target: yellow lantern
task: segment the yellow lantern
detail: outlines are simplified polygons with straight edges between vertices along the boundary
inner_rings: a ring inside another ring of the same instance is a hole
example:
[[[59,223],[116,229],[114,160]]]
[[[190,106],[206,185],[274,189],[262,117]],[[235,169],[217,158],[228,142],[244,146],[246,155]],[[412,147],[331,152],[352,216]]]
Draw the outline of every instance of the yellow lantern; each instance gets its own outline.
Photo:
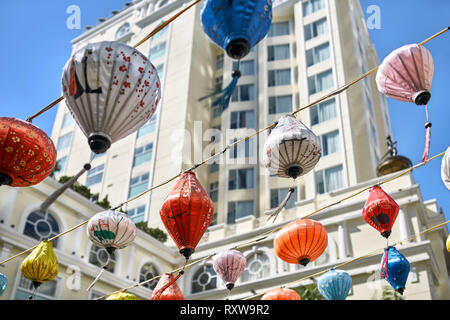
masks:
[[[138,298],[134,295],[128,292],[120,292],[109,296],[106,300],[138,300]]]
[[[446,247],[448,252],[450,252],[450,233],[449,235],[446,242]]]
[[[58,275],[59,269],[58,261],[54,251],[52,241],[42,241],[28,256],[22,263],[20,269],[23,276],[28,279],[32,281],[33,285],[36,289],[43,283],[53,280]]]

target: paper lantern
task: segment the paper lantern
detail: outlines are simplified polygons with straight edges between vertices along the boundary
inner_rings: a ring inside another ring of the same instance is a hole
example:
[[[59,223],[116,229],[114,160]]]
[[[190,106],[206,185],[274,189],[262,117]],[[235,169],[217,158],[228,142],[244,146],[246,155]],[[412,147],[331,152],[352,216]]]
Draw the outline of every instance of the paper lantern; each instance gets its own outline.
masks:
[[[318,279],[317,286],[321,294],[328,300],[345,300],[349,293],[352,285],[352,279],[350,275],[345,271],[332,269],[324,274]]]
[[[88,139],[89,145],[92,151],[98,154],[106,151],[112,143],[121,139],[136,131],[149,120],[156,110],[161,93],[159,77],[154,66],[145,56],[135,49],[120,42],[104,42],[88,44],[73,55],[64,67],[62,79],[63,96],[70,111],[79,126]]]
[[[54,251],[52,241],[42,241],[27,257],[22,263],[20,269],[21,272],[24,277],[32,281],[34,287],[37,288],[43,283],[53,280],[58,275],[59,269],[58,261]]]
[[[47,177],[48,177],[55,167],[57,154],[52,140],[40,129],[28,122],[13,118],[4,117],[0,117],[0,185],[8,185],[12,187],[28,187],[39,183]]]
[[[119,292],[109,296],[106,300],[138,300],[138,299],[135,295],[128,292]]]
[[[8,284],[8,280],[6,276],[1,273],[0,274],[0,296],[4,293],[7,288]]]
[[[395,50],[384,59],[377,72],[376,80],[379,91],[392,98],[400,101],[413,102],[417,105],[426,105],[432,96],[430,92],[434,69],[434,65],[431,53],[426,48],[421,45],[415,44],[409,44]],[[426,106],[427,121],[425,124],[426,131],[425,146],[421,161],[427,161],[430,147],[431,131],[431,122],[428,121],[428,111]]]
[[[244,270],[246,266],[246,260],[243,254],[236,250],[224,250],[213,256],[213,267],[215,271],[219,276],[225,283],[228,290],[231,291],[234,287],[235,283]]]
[[[296,179],[297,177],[305,174],[312,170],[319,160],[321,156],[321,150],[319,138],[301,122],[292,115],[287,115],[280,118],[277,124],[270,134],[265,143],[264,148],[263,162],[270,172],[280,177],[291,178]]]
[[[137,230],[136,226],[132,219],[127,215],[121,212],[112,210],[106,210],[95,215],[90,219],[87,225],[87,230],[89,238],[96,246],[105,248],[111,255],[116,249],[120,249],[124,248],[133,242],[136,236]]]
[[[374,228],[380,232],[383,237],[388,238],[391,233],[392,227],[395,221],[399,211],[399,207],[397,203],[386,193],[383,190],[380,186],[376,185],[370,189],[369,197],[362,211],[362,215],[365,221]]]
[[[299,294],[295,291],[287,288],[282,287],[280,288],[276,288],[272,289],[265,293],[261,299],[262,300],[301,300],[301,298]]]
[[[178,279],[169,273],[165,273],[160,279],[157,284],[151,296],[150,300],[186,300],[182,292],[175,281]]]
[[[205,0],[201,12],[201,21],[204,31],[211,39],[215,43],[227,52],[228,56],[234,59],[240,59],[246,56],[255,45],[265,37],[270,28],[272,17],[272,0],[235,0],[231,1],[215,0]]]
[[[387,280],[394,289],[401,294],[403,294],[407,280],[408,275],[410,271],[410,264],[406,258],[393,246],[389,246],[388,248],[384,249],[384,253],[381,262],[381,277]]]
[[[449,189],[450,191],[450,147],[448,147],[443,157],[441,164],[441,178],[448,190]]]
[[[388,96],[394,99],[407,102],[413,102],[418,105],[426,105],[431,97],[430,91],[434,70],[434,65],[432,55],[424,46],[416,44],[409,44],[395,50],[388,55],[383,61],[377,71],[376,80],[379,91]]]
[[[324,226],[320,223],[316,221],[308,219],[298,219],[286,225],[276,233],[274,240],[274,248],[277,256],[285,262],[293,264],[300,264],[305,266],[310,262],[316,260],[325,250],[328,244],[328,235]]]
[[[214,209],[214,204],[196,177],[194,173],[189,171],[182,174],[180,178],[167,196],[160,210],[160,217],[166,229],[178,248],[181,254],[187,259],[193,254],[198,243],[211,222],[213,217]]]

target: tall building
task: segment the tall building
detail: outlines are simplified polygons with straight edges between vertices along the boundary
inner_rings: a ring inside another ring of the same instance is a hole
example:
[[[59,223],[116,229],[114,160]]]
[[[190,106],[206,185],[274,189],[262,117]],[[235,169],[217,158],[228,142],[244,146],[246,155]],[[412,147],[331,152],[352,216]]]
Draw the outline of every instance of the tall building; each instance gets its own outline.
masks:
[[[91,154],[86,138],[73,120],[64,102],[60,103],[51,137],[57,147],[60,170],[55,175],[74,175],[88,161],[93,168],[78,180],[103,198],[107,195],[113,207],[170,178],[215,153],[221,152],[227,145],[272,124],[282,116],[310,103],[354,79],[380,63],[370,40],[359,1],[317,0],[282,0],[273,2],[273,20],[269,33],[240,63],[241,76],[228,108],[212,107],[215,98],[202,98],[225,87],[231,80],[236,61],[232,60],[204,34],[200,21],[200,5],[195,6],[138,48],[156,67],[162,83],[162,97],[155,115],[137,132],[113,144],[104,155]],[[293,181],[270,175],[262,163],[262,148],[270,131],[264,132],[230,149],[206,165],[194,170],[213,201],[215,209],[214,220],[202,239],[192,259],[196,260],[223,249],[251,240],[280,225],[344,198],[356,191],[381,181],[376,172],[377,165],[387,150],[385,142],[387,136],[392,136],[386,98],[378,92],[374,77],[368,77],[340,94],[301,112],[296,116],[319,137],[323,155],[313,171]],[[367,191],[350,200],[331,207],[313,216],[325,226],[329,234],[329,244],[324,254],[306,267],[288,264],[277,258],[273,250],[273,235],[262,241],[246,246],[242,250],[247,259],[247,267],[233,291],[232,299],[243,298],[299,279],[386,246],[386,241],[362,219],[361,212],[368,195]],[[89,43],[101,41],[120,41],[132,46],[189,2],[182,0],[158,1],[138,0],[127,4],[125,8],[87,30],[72,42],[74,52]],[[450,288],[444,241],[448,233],[446,228],[440,228],[396,247],[411,261],[412,268],[404,296],[408,299],[450,299]],[[388,242],[403,240],[445,220],[435,200],[423,201],[419,187],[410,174],[382,186],[402,207]],[[212,268],[211,261],[206,261],[188,269],[178,282],[187,299],[224,299],[226,290]],[[382,279],[377,278],[382,252],[344,267],[354,280],[350,299],[370,299],[381,292]],[[174,183],[170,183],[129,203],[124,209],[137,222],[146,221],[149,226],[164,229],[158,211]],[[295,192],[275,223],[268,221],[264,211],[278,205],[291,187],[295,187]],[[157,274],[180,265],[180,258],[172,255],[160,257],[152,262]],[[176,251],[170,238],[166,244],[171,252]],[[129,259],[140,265],[138,258],[129,253]],[[303,285],[311,284],[313,280],[306,280]]]

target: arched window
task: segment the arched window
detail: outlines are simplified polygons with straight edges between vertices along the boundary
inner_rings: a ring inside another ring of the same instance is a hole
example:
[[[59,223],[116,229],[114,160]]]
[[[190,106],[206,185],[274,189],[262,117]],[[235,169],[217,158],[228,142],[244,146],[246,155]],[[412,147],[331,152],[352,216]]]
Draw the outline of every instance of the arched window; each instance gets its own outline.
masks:
[[[264,253],[260,251],[256,251],[247,257],[247,265],[244,271],[241,276],[241,281],[244,282],[251,281],[264,278],[270,276],[270,261],[268,256]]]
[[[28,215],[26,220],[24,229],[23,234],[40,241],[46,240],[60,233],[60,229],[58,223],[54,217],[50,213],[46,212],[38,211],[34,211]],[[58,238],[53,241],[53,246],[56,247],[58,242]]]
[[[155,277],[159,275],[160,273],[153,263],[147,263],[141,268],[140,273],[140,282],[146,281]],[[156,279],[152,281],[145,284],[144,286],[152,290],[156,287],[157,284],[159,279]]]
[[[109,255],[105,248],[98,247],[94,245],[92,245],[89,256],[89,262],[101,268],[105,265],[108,260],[108,255]],[[109,262],[106,268],[107,271],[114,272],[114,270],[116,262],[116,258],[115,253],[113,253]]]
[[[191,293],[197,293],[217,288],[217,275],[211,264],[205,264],[199,268],[195,273],[192,280],[192,288]]]
[[[127,21],[127,23],[124,23],[117,31],[115,37],[116,40],[120,38],[126,34],[130,32],[130,25]]]

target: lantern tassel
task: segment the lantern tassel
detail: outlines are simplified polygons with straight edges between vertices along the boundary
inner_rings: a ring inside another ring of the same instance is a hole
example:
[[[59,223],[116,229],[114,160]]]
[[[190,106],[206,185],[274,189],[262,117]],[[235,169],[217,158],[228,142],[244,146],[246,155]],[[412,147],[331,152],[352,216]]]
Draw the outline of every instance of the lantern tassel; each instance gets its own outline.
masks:
[[[382,277],[385,279],[389,278],[388,277],[388,261],[389,247],[386,251],[386,253],[382,263],[381,276]]]
[[[424,152],[422,156],[421,162],[424,162],[428,160],[430,146],[431,134],[431,126],[432,126],[430,122],[426,122],[425,126],[426,130],[426,140]]]
[[[275,208],[270,210],[266,210],[264,213],[269,216],[267,220],[267,221],[274,217],[273,222],[274,223],[278,215],[281,211],[286,205],[290,198],[292,194],[295,190],[294,188],[290,188],[285,198],[280,204],[280,205]]]
[[[97,276],[94,280],[88,287],[86,291],[89,291],[95,284],[100,278],[104,271],[106,270],[111,258],[109,253],[108,252],[108,257],[107,261],[103,266],[101,270]]]

